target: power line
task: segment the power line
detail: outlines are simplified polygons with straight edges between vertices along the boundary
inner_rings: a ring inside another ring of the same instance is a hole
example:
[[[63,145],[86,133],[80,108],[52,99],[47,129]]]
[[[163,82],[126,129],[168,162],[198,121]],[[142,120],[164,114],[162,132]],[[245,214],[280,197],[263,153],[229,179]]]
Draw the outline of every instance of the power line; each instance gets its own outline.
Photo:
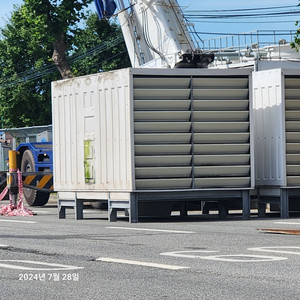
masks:
[[[223,33],[217,32],[219,33],[213,32],[202,32],[196,31],[194,32],[198,34],[209,35],[216,35],[220,36],[224,35],[231,36],[256,36],[257,33],[258,35],[258,32],[254,31],[256,32],[242,33],[243,34],[237,33]],[[290,35],[296,33],[291,30],[276,30],[276,33],[282,35]],[[274,31],[270,30],[259,30],[259,37],[260,36],[270,36],[271,33],[272,35]]]
[[[28,82],[36,80],[56,71],[56,66],[52,65],[48,65],[43,67],[39,69],[26,71],[12,75],[14,76],[4,78],[4,83],[0,84],[0,88],[10,87],[21,83]],[[99,45],[83,53],[72,55],[69,60],[68,60],[70,64],[82,59],[86,58],[92,54],[98,54],[103,52],[123,42],[124,41],[123,37],[120,37],[115,40]],[[12,77],[17,77],[16,79],[10,82],[8,81],[12,80]]]
[[[281,6],[271,7],[253,8],[237,9],[219,10],[185,10],[183,11],[188,13],[193,12],[223,12],[244,11],[248,11],[265,10],[281,9],[284,8],[295,8],[298,6],[294,5],[290,5],[288,6]]]
[[[185,14],[185,17],[189,19],[190,18],[212,19],[217,19],[236,18],[260,18],[265,17],[263,18],[270,17],[279,17],[288,16],[299,15],[300,17],[300,11],[291,11],[287,12],[276,12],[272,13],[254,14],[230,14],[226,15],[222,14],[218,15],[214,15],[196,14]]]
[[[211,23],[232,24],[241,24],[239,23],[253,24],[276,23],[294,23],[294,24],[299,20],[289,20],[265,21],[226,21],[228,20],[222,21],[217,21],[199,20],[192,20],[192,22],[195,23]],[[191,19],[189,19],[190,20],[191,22]]]

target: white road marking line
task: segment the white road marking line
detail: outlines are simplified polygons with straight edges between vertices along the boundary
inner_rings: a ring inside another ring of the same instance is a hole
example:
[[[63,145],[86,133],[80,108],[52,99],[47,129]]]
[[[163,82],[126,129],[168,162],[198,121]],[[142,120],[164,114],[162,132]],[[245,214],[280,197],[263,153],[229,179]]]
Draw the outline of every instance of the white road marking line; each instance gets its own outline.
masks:
[[[274,253],[287,254],[300,255],[300,247],[294,246],[277,246],[279,247],[273,246],[275,247],[261,247],[249,248],[247,249],[253,251],[270,252]],[[291,249],[289,250],[295,249],[299,251],[286,251],[289,249]]]
[[[68,270],[72,270],[83,269],[83,267],[81,267],[66,265],[50,263],[40,262],[35,261],[19,260],[0,260],[0,262],[17,262],[25,264],[42,265],[51,267],[53,268],[39,268],[27,267],[16,265],[10,264],[0,263],[0,267],[8,268],[10,269],[27,270],[31,270],[42,271],[40,270],[47,271],[51,271]]]
[[[184,258],[190,258],[208,260],[218,261],[229,262],[265,262],[274,261],[285,260],[288,258],[284,257],[265,256],[257,255],[248,255],[244,254],[230,255],[212,255],[206,256],[194,255],[190,255],[186,253],[197,253],[201,254],[210,253],[215,253],[220,251],[198,250],[194,250],[196,251],[184,251],[170,252],[160,253],[160,256],[161,255]],[[244,258],[248,258],[249,259],[244,259]]]
[[[27,221],[15,220],[1,219],[0,218],[0,222],[6,222],[19,223],[23,223],[34,224],[38,222],[34,221]]]
[[[139,228],[123,227],[105,227],[109,229],[113,229],[130,230],[141,231],[158,232],[174,233],[178,233],[191,234],[195,233],[197,232],[189,231],[185,231],[171,230],[155,229]]]
[[[300,222],[287,222],[281,221],[279,222],[274,222],[274,224],[278,224],[291,225],[299,225],[300,227]]]
[[[201,250],[194,250],[192,251],[180,251],[170,252],[160,253],[160,255],[167,256],[177,257],[188,258],[202,258],[202,256],[196,255],[191,255],[187,253],[191,253],[210,253],[216,253],[220,251]]]
[[[157,268],[172,270],[179,270],[184,269],[188,269],[191,267],[178,266],[174,265],[170,265],[154,263],[144,262],[140,261],[128,260],[112,258],[108,258],[100,257],[101,258],[97,258],[96,261],[108,262],[113,263],[127,264],[132,265],[143,266]]]
[[[279,261],[288,259],[285,257],[281,257],[267,256],[251,255],[239,254],[237,255],[223,255],[215,256],[199,257],[199,258],[207,260],[221,261],[228,262],[248,262],[246,263],[253,262],[260,262]],[[247,257],[251,259],[242,259],[239,257]]]

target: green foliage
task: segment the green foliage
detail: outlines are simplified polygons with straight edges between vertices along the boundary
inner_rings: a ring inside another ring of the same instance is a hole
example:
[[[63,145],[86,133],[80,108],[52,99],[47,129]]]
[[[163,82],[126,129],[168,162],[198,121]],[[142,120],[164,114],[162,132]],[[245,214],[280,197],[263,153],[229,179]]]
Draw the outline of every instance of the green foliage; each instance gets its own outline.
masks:
[[[26,10],[22,7],[13,13],[10,21],[1,32],[2,34],[0,42],[0,61],[1,65],[0,82],[0,113],[3,118],[3,127],[9,127],[30,126],[34,125],[51,124],[51,108],[50,85],[45,83],[59,78],[58,72],[51,73],[35,80],[27,80],[27,76],[36,69],[49,64],[48,60],[52,52],[52,44],[47,38],[46,34],[38,36],[35,32],[35,28],[24,16]],[[12,84],[15,82],[19,84]]]
[[[100,22],[96,14],[84,13],[83,9],[91,0],[84,1],[74,0],[24,0],[25,4],[15,10],[6,26],[1,30],[0,47],[0,116],[4,118],[2,123],[4,127],[18,127],[51,124],[51,91],[50,87],[51,81],[57,80],[61,78],[60,74],[52,63],[53,43],[59,34],[64,33],[67,47],[66,53],[73,75],[83,75],[130,66],[129,59],[119,26],[106,20]],[[103,47],[108,43],[114,43],[116,46]],[[82,24],[78,27],[79,20]],[[87,18],[85,23],[81,21]],[[121,42],[116,43],[119,39]]]
[[[298,51],[299,51],[300,43],[300,28],[298,28],[294,37],[294,41],[291,43],[291,47],[297,50]],[[294,25],[298,26],[299,24],[299,22],[295,22],[297,23]]]
[[[124,43],[121,30],[119,26],[106,20],[99,20],[96,13],[90,15],[86,22],[85,28],[80,30],[77,35],[74,36],[74,53],[75,55],[88,53],[90,49],[95,49],[84,58],[78,60],[70,66],[72,70],[76,75],[82,75],[122,68],[130,66],[130,62],[125,43]],[[121,41],[116,45],[105,50],[97,51],[97,46],[116,42],[117,40]]]

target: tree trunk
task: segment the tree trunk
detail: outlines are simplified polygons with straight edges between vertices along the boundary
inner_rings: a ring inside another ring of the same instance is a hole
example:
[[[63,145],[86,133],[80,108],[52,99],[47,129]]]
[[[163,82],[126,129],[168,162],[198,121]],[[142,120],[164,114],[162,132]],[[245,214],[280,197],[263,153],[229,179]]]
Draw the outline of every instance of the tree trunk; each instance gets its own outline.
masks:
[[[54,51],[53,52],[52,59],[54,63],[58,69],[63,79],[71,78],[74,77],[72,73],[69,65],[67,61],[66,55],[65,53],[67,49],[67,46],[64,38],[64,34],[62,33],[53,44]]]

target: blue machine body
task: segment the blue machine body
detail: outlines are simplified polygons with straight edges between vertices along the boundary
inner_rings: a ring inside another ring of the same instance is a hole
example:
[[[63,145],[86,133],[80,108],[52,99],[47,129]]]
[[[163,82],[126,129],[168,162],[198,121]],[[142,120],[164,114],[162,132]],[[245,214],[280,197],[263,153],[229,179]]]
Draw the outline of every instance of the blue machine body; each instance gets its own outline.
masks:
[[[37,172],[42,171],[40,172],[47,171],[53,171],[53,159],[52,142],[35,142],[31,143],[23,143],[19,144],[16,150],[20,152],[20,156],[24,155],[23,154],[26,150],[30,150],[33,156],[35,165],[35,171]]]

